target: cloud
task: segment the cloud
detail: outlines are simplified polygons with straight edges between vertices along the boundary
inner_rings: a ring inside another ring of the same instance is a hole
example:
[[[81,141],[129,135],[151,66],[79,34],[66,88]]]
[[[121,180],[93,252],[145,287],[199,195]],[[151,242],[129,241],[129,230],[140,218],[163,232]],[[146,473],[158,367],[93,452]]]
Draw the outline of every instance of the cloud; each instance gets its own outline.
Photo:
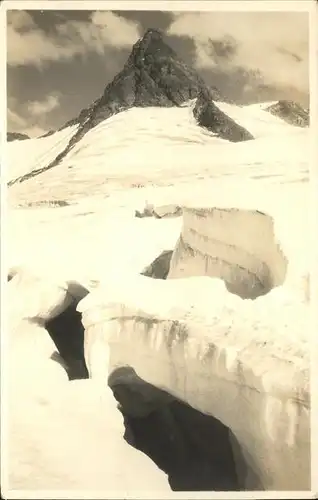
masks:
[[[48,131],[40,126],[33,125],[35,126],[30,126],[25,118],[21,116],[17,113],[10,109],[7,109],[7,130],[10,132],[14,132],[27,134],[30,137],[38,137],[42,135]]]
[[[59,97],[56,95],[50,95],[43,101],[33,101],[29,102],[27,109],[31,115],[36,116],[49,113],[50,112],[54,109],[59,106]]]
[[[104,42],[119,47],[129,47],[137,41],[140,37],[140,32],[136,23],[123,17],[118,16],[111,12],[96,11],[92,15],[91,19],[93,24],[96,28],[95,30]]]
[[[265,85],[294,87],[303,92],[309,92],[308,14],[297,12],[231,12],[191,13],[174,14],[174,19],[169,28],[167,34],[184,37],[189,37],[194,41],[196,54],[195,66],[199,69],[217,68],[222,71],[231,73],[236,68],[240,68],[254,76],[258,75]]]
[[[32,65],[41,68],[44,64],[54,61],[70,60],[77,55],[85,56],[92,52],[104,55],[108,46],[119,48],[129,47],[140,38],[138,24],[110,12],[93,11],[88,21],[79,21],[69,20],[55,24],[49,34],[38,27],[27,12],[21,11],[7,11],[7,63],[12,66],[19,66]]]
[[[23,116],[16,110],[19,106],[18,102],[16,98],[10,96],[8,97],[7,118],[7,128],[8,132],[14,132],[27,134],[30,137],[38,137],[42,135],[48,131],[45,127],[35,124],[30,123],[30,121],[27,117]]]
[[[7,128],[9,131],[16,132],[20,131],[23,128],[27,126],[27,122],[24,118],[20,116],[9,108],[7,110]]]
[[[29,127],[25,128],[23,132],[31,138],[35,138],[40,137],[48,132],[48,130],[38,126],[31,126],[33,127]]]
[[[34,23],[32,18],[31,15],[24,11],[18,10],[14,11],[8,11],[7,15],[7,19],[9,24],[14,27],[15,30],[20,31],[27,30],[32,28],[35,27],[35,23]]]

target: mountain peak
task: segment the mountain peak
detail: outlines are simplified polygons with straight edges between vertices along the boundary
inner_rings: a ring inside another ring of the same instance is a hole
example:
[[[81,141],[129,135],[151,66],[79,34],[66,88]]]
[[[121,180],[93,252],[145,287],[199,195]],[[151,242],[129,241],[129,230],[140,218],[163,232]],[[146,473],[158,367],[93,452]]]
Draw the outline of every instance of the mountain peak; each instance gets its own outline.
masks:
[[[65,148],[50,164],[34,174],[36,175],[57,165],[82,138],[88,131],[111,116],[134,107],[178,107],[191,100],[199,98],[194,114],[199,125],[206,128],[219,137],[232,141],[247,140],[253,138],[248,132],[237,124],[212,103],[222,99],[218,90],[213,87],[208,87],[195,70],[186,64],[164,40],[162,32],[157,29],[149,28],[145,33],[134,45],[125,66],[106,87],[102,96],[96,100],[87,108],[82,110],[76,119],[68,121],[62,128],[72,125],[78,125],[77,130]]]
[[[163,33],[160,29],[156,28],[148,28],[145,33],[141,40],[144,41],[148,42],[147,43],[152,39],[162,39],[163,37]]]
[[[149,28],[139,40],[134,44],[130,55],[127,62],[128,65],[133,65],[137,67],[148,66],[159,59],[168,59],[176,61],[178,57],[171,47],[165,42],[163,33],[157,29]]]
[[[161,48],[170,48],[164,41],[163,36],[163,32],[158,29],[150,28],[145,31],[145,32],[143,36],[136,43],[133,47],[132,52],[135,52],[139,50],[143,51],[149,49],[153,45],[157,44],[157,43],[161,44]]]
[[[195,70],[188,66],[166,42],[162,31],[154,28],[148,28],[144,34],[133,46],[130,54],[124,67],[106,87],[102,96],[87,108],[82,110],[78,117],[67,122],[64,127],[78,123],[81,127],[81,134],[85,133],[87,129],[92,128],[112,115],[132,107],[168,107],[179,106],[195,98],[202,92],[214,100],[221,100],[220,92],[215,88],[207,87]]]

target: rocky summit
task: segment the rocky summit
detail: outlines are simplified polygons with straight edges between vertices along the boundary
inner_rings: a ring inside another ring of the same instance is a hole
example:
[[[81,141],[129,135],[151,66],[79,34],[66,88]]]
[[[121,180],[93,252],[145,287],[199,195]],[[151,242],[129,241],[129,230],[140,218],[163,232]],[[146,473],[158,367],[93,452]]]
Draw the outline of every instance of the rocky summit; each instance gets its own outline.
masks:
[[[102,96],[89,107],[83,110],[75,120],[71,120],[67,125],[79,123],[80,127],[78,134],[81,136],[104,120],[117,113],[133,107],[150,107],[154,106],[165,107],[179,106],[190,100],[200,97],[208,107],[214,101],[224,100],[216,87],[208,88],[204,82],[195,71],[184,63],[170,46],[165,43],[163,36],[159,30],[149,29],[141,39],[133,46],[132,51],[123,69],[106,87]],[[224,131],[230,128],[235,128],[239,126],[215,106],[215,111],[208,123],[208,128],[219,136],[233,140],[231,135]],[[246,136],[242,134],[242,141],[248,134],[249,138],[254,138],[246,131]],[[75,142],[79,139],[74,137]]]
[[[199,126],[203,126],[220,138],[234,142],[253,139],[253,135],[219,109],[213,102],[225,100],[216,88],[207,86],[197,73],[180,59],[176,53],[163,39],[162,33],[158,30],[148,29],[144,35],[133,47],[130,55],[124,67],[106,87],[102,96],[94,101],[90,106],[82,110],[77,117],[67,122],[60,130],[73,125],[78,125],[78,128],[65,148],[47,165],[14,181],[21,182],[52,168],[60,163],[74,146],[82,139],[87,132],[103,121],[116,114],[134,107],[178,107],[199,97],[199,101],[194,110],[194,115]]]
[[[103,95],[87,108],[81,111],[78,117],[68,122],[67,125],[78,123],[81,125],[88,120],[88,127],[95,126],[112,115],[131,107],[164,106],[164,107],[179,106],[188,100],[196,98],[201,91],[207,87],[195,71],[190,68],[181,60],[173,49],[164,42],[162,33],[158,30],[148,29],[145,34],[133,47],[130,55],[124,67],[106,87]],[[210,91],[212,99],[218,100],[222,97],[217,89],[213,88]]]

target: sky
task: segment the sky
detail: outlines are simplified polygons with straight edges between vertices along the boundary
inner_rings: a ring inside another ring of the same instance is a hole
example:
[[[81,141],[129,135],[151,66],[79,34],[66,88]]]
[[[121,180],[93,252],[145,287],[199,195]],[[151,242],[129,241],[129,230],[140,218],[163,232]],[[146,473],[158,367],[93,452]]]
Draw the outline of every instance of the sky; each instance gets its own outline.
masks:
[[[304,12],[180,12],[155,11],[124,11],[8,10],[7,16],[7,131],[25,133],[34,138],[50,130],[55,130],[74,117],[103,93],[105,87],[122,68],[130,53],[133,45],[149,27],[163,30],[165,40],[185,62],[195,68],[208,85],[216,86],[228,98],[240,104],[281,99],[292,99],[305,106],[309,106],[309,95],[308,14]]]

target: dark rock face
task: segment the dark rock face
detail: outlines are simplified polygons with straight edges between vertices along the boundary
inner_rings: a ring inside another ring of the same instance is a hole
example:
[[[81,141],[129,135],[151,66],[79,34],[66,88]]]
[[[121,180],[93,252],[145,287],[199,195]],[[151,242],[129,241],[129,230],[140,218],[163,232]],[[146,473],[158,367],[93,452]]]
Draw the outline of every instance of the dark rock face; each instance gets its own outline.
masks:
[[[133,47],[132,51],[123,69],[105,89],[104,94],[89,107],[83,110],[77,118],[70,121],[62,128],[78,123],[82,125],[86,124],[85,130],[89,130],[111,116],[132,107],[146,107],[153,106],[166,107],[179,106],[188,100],[196,97],[205,86],[203,80],[179,58],[175,52],[163,41],[162,34],[157,30],[150,29],[145,34]],[[212,99],[219,100],[221,97],[217,89],[211,89]]]
[[[103,95],[90,106],[81,111],[78,117],[67,122],[60,130],[68,126],[78,124],[78,128],[66,147],[50,164],[40,169],[36,170],[10,182],[9,185],[24,181],[58,165],[74,146],[91,129],[111,116],[132,107],[148,107],[152,106],[165,107],[181,106],[189,100],[201,95],[196,113],[199,125],[205,126],[211,130],[220,137],[235,141],[253,138],[250,134],[219,110],[211,101],[224,99],[216,88],[208,88],[204,82],[194,70],[188,67],[164,41],[161,33],[157,30],[149,29],[141,39],[134,45],[131,53],[123,69],[105,89]],[[202,98],[207,109],[201,112],[202,104]]]
[[[97,98],[91,105],[86,108],[83,109],[78,116],[66,122],[63,126],[58,129],[59,131],[71,126],[81,124],[85,122],[90,116],[95,108],[98,104],[101,98]]]
[[[7,135],[7,142],[10,142],[16,140],[24,140],[29,139],[31,138],[27,135],[22,133],[18,133],[8,132]]]
[[[163,41],[162,35],[159,31],[150,29],[133,47],[132,51],[123,69],[106,88],[104,94],[98,102],[91,119],[91,126],[95,126],[101,121],[116,113],[133,106],[138,107],[158,106],[163,107],[179,106],[188,100],[197,97],[201,89],[205,88],[205,84],[193,70],[186,66],[184,62],[178,58],[177,54]],[[220,93],[215,89],[211,89],[213,99],[220,99]]]
[[[266,112],[267,111],[276,116],[282,119],[289,124],[300,127],[308,127],[310,119],[309,114],[309,110],[303,108],[298,104],[292,101],[285,100],[281,100],[276,103],[266,108]]]
[[[91,107],[82,111],[78,118],[77,122],[84,125],[83,130],[78,132],[81,136],[85,129],[89,130],[111,116],[132,107],[148,107],[152,106],[165,107],[180,106],[190,100],[198,97],[198,102],[194,113],[198,120],[198,123],[225,139],[236,142],[242,140],[254,139],[252,135],[242,127],[237,124],[214,105],[213,101],[221,100],[222,96],[216,88],[208,88],[204,82],[192,68],[188,67],[164,41],[161,33],[157,30],[150,29],[133,47],[132,51],[123,69],[106,88],[102,97],[93,103]],[[77,121],[70,121],[68,125],[75,123]]]
[[[166,279],[169,273],[170,267],[170,263],[172,256],[173,252],[172,250],[168,250],[162,252],[154,261],[141,272],[142,275],[155,279]]]
[[[255,138],[244,128],[238,124],[224,113],[215,105],[209,92],[204,90],[199,96],[193,111],[194,116],[200,126],[207,128],[207,129],[223,139],[233,142],[247,141]]]
[[[38,138],[43,138],[48,137],[55,133],[55,132],[54,130],[50,130]]]

